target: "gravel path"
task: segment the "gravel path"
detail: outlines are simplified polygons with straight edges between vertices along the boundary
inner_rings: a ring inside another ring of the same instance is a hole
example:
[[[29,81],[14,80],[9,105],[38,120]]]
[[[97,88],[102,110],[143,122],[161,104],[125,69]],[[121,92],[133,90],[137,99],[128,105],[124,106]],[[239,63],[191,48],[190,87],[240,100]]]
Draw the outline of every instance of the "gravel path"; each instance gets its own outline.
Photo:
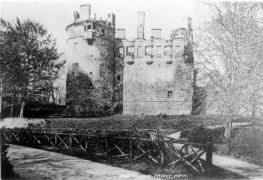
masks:
[[[147,175],[143,175],[137,172],[123,169],[104,164],[102,164],[74,157],[53,152],[46,151],[22,146],[14,145],[10,145],[9,153],[11,162],[14,166],[15,172],[19,174],[21,179],[32,180],[41,180],[45,179],[52,180],[65,180],[69,179],[80,180],[90,180],[94,179],[99,180],[157,180],[157,179]]]

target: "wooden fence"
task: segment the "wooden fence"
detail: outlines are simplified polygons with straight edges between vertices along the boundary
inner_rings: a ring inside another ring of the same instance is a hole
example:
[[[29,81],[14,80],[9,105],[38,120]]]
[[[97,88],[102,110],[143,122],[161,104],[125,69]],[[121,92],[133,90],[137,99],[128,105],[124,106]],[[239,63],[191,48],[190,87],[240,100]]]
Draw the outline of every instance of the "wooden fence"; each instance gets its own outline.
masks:
[[[68,129],[37,129],[1,129],[1,137],[2,141],[29,146],[50,146],[64,150],[78,151],[95,156],[101,156],[107,158],[124,158],[130,161],[147,158],[156,164],[165,167],[174,168],[177,164],[182,163],[190,167],[197,172],[204,172],[203,163],[212,164],[212,151],[213,145],[212,143],[200,144],[176,139],[163,136],[157,129]],[[206,152],[206,160],[204,160],[200,157]]]

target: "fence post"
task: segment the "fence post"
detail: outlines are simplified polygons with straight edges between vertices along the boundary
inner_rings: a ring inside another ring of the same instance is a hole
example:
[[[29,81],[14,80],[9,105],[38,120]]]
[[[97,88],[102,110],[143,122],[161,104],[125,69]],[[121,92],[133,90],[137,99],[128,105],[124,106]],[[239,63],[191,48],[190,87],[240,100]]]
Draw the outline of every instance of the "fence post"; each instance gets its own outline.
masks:
[[[106,157],[108,160],[109,156],[109,144],[108,139],[109,141],[108,136],[108,134],[106,134]]]
[[[88,141],[86,136],[85,139],[85,153],[87,153],[88,149],[88,142],[86,141]]]
[[[156,139],[159,140],[160,140],[159,133],[160,135],[159,130],[158,128],[156,134]]]
[[[58,134],[54,133],[55,139],[55,144],[54,144],[56,148],[57,142],[57,135]]]
[[[165,166],[164,165],[165,158],[164,157],[164,144],[165,143],[161,142],[161,147],[160,152],[161,150],[160,154],[161,152],[161,161],[160,159],[161,163],[161,167]]]
[[[33,135],[31,131],[29,131],[29,146],[32,146],[33,142],[32,143],[33,137]]]
[[[134,131],[133,127],[131,130],[130,128],[130,136],[129,149],[130,153],[129,154],[129,160],[132,161],[133,157],[133,151],[132,153],[133,147],[133,138],[132,140],[134,132]]]
[[[184,149],[185,147],[185,155],[188,155],[189,153],[188,148],[189,150],[189,145],[187,144],[186,143]]]
[[[134,148],[132,147],[133,141],[134,140],[130,139],[130,146],[129,151],[130,149],[130,153],[129,158],[131,162],[133,158],[132,150]]]
[[[213,164],[212,163],[213,147],[213,143],[212,142],[208,142],[206,145],[206,163],[209,165]]]
[[[72,138],[70,134],[69,137],[69,148],[72,149]]]
[[[23,143],[22,142],[22,133],[20,128],[19,130],[19,144]]]

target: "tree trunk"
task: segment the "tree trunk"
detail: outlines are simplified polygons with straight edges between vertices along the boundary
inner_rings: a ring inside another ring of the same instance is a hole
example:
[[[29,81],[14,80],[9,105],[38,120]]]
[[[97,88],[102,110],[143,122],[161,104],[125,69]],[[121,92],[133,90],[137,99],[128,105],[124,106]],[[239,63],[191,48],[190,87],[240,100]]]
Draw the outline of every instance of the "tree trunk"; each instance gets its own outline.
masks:
[[[11,117],[13,117],[14,105],[15,94],[14,96],[13,94],[11,102],[10,116]]]
[[[228,121],[225,125],[225,131],[224,136],[226,141],[230,141],[231,140],[231,136],[232,122],[234,120],[232,120]]]
[[[11,104],[10,117],[13,117],[13,103]]]
[[[20,116],[20,118],[23,118],[24,114],[24,112],[25,102],[23,101],[21,105]]]
[[[1,120],[2,110],[2,81],[0,84],[0,118]]]
[[[55,99],[54,92],[53,83],[50,83],[51,87],[51,94],[53,102],[54,105],[55,103]]]

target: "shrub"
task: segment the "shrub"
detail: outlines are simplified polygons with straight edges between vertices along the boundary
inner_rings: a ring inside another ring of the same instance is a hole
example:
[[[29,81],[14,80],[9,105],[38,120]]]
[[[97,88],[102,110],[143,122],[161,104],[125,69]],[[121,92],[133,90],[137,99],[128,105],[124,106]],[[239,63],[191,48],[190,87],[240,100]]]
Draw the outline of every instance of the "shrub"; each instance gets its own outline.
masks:
[[[13,166],[9,160],[8,154],[8,150],[9,146],[7,143],[3,142],[1,142],[1,177],[2,179],[13,178],[17,176],[14,172],[13,170]]]
[[[232,138],[230,145],[230,153],[236,157],[244,159],[252,162],[256,164],[263,165],[263,137],[263,130],[254,127],[250,127],[252,128],[241,129],[237,132],[236,136]]]
[[[181,138],[187,138],[189,141],[198,143],[215,142],[222,142],[224,133],[224,127],[223,127],[212,129],[205,128],[204,125],[198,125],[200,126],[196,126],[189,129],[183,130],[180,135]]]
[[[190,129],[197,126],[195,122],[185,119],[180,119],[176,125],[176,129],[185,130],[186,129]]]
[[[187,137],[188,140],[192,142],[201,143],[212,142],[213,140],[212,135],[210,130],[205,128],[205,127],[201,125],[196,127],[195,127],[190,130],[186,137]]]

